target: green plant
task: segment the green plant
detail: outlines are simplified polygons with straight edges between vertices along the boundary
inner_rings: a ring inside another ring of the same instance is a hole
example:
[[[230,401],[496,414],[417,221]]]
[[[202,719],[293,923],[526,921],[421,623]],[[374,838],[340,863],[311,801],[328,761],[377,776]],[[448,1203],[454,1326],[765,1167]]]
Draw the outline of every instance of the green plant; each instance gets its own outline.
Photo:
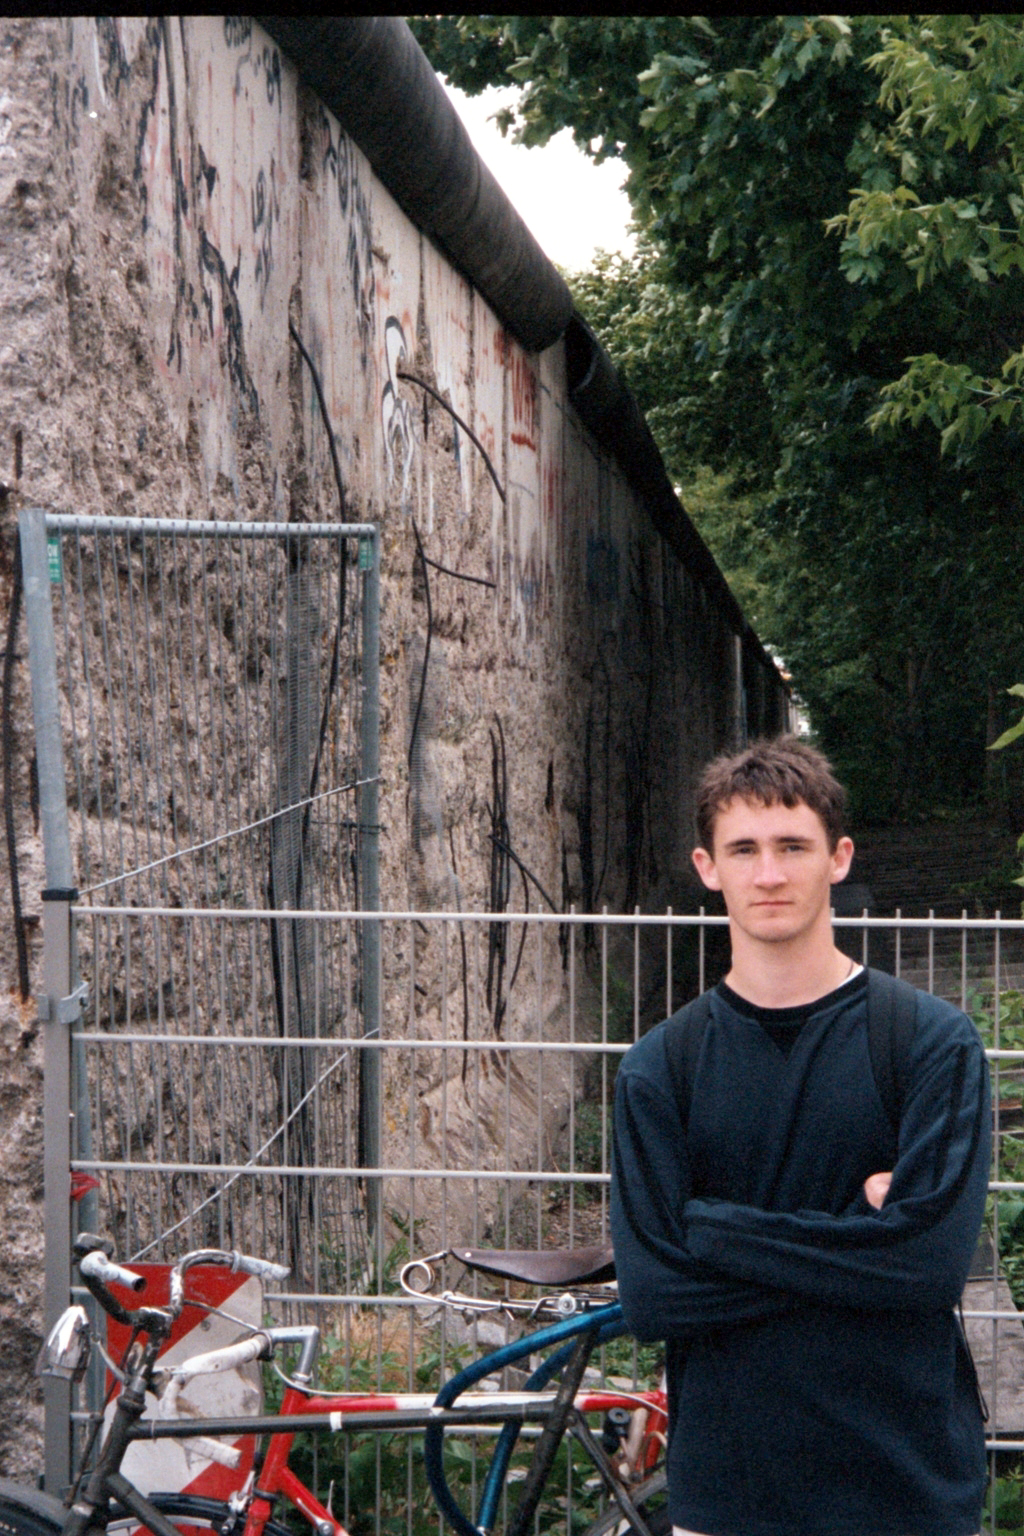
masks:
[[[392,1294],[400,1289],[399,1272],[408,1261],[411,1254],[419,1249],[418,1236],[419,1221],[412,1222],[399,1210],[392,1208],[387,1211],[388,1222],[400,1233],[380,1261],[379,1294]]]
[[[968,1012],[979,1032],[987,1048],[1024,1049],[1024,993],[1014,989],[1008,989],[999,993],[998,1026],[998,1041],[996,1037],[996,1016],[994,995],[991,991],[979,989],[971,993],[968,1000]]]
[[[1020,719],[1001,734],[990,746],[988,750],[992,751],[1001,750],[1019,739],[1024,733],[1024,714]],[[1011,686],[1007,691],[1012,696],[1024,698],[1024,684],[1018,683]],[[1018,841],[1018,853],[1024,856],[1024,834]],[[1014,883],[1024,886],[1024,874],[1016,879]],[[1022,903],[1022,915],[1024,915],[1024,903]]]
[[[1015,1191],[1002,1191],[990,1197],[986,1217],[990,1230],[997,1235],[1000,1267],[1018,1308],[1024,1307],[1024,1198]],[[1024,993],[1009,988],[998,995],[998,1015],[993,991],[977,991],[968,999],[968,1010],[986,1046],[1007,1050],[1024,1049]],[[997,1171],[1000,1181],[1024,1183],[1024,1134],[1003,1131],[999,1138]],[[1024,1088],[1018,1073],[1004,1067],[997,1078],[1001,1112],[1014,1111],[1022,1107]]]
[[[1019,1536],[1024,1528],[1024,1472],[1018,1467],[1009,1473],[996,1478],[992,1494],[991,1509],[993,1520],[992,1529],[996,1536]]]
[[[1024,616],[1015,597],[1022,544],[1020,442],[1024,429],[1024,358],[1018,321],[1024,250],[1024,138],[1020,135],[1024,40],[1013,16],[548,15],[413,17],[412,23],[435,68],[471,94],[493,84],[519,89],[497,120],[527,144],[541,144],[566,127],[590,157],[621,156],[638,231],[636,256],[598,258],[590,272],[571,276],[572,297],[630,387],[689,511],[761,638],[782,654],[823,746],[841,771],[860,822],[1019,800],[1019,775],[985,773],[987,708],[995,664],[1024,678]]]
[[[580,1102],[575,1106],[574,1129],[574,1162],[576,1172],[590,1173],[601,1172],[604,1166],[605,1137],[607,1116],[603,1105],[597,1101],[589,1099]],[[578,1187],[577,1198],[588,1203],[598,1200],[601,1192],[599,1186],[587,1184]]]
[[[659,1380],[664,1366],[665,1347],[660,1343],[639,1344],[631,1335],[623,1335],[604,1346],[601,1359],[604,1372],[607,1377],[627,1378],[641,1384],[648,1384]]]
[[[632,1038],[634,1006],[632,980],[610,962],[607,968],[607,996],[606,1019],[607,1040],[612,1043],[624,1043]]]
[[[405,1511],[411,1512],[413,1536],[436,1530],[436,1519],[422,1463],[421,1438],[398,1434],[351,1439],[347,1436],[319,1436],[297,1435],[289,1461],[297,1475],[323,1499],[333,1489],[333,1507],[354,1536],[373,1536],[378,1509],[383,1530],[399,1535],[408,1530]],[[370,1314],[352,1316],[346,1338],[330,1337],[324,1339],[318,1371],[318,1386],[322,1391],[395,1392],[430,1386],[439,1381],[437,1345],[432,1340],[427,1353],[414,1358],[403,1334],[403,1319],[390,1323]],[[283,1388],[277,1374],[269,1371],[266,1380],[267,1409],[272,1412],[279,1406]],[[308,1536],[308,1525],[296,1511],[288,1510],[286,1519],[297,1536]]]

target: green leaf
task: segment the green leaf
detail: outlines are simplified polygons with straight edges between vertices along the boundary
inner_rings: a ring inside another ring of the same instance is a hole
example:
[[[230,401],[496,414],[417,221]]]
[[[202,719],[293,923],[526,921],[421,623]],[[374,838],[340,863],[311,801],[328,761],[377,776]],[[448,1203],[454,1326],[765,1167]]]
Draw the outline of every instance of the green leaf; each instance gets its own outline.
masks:
[[[572,294],[627,380],[687,505],[758,633],[785,657],[821,742],[849,777],[853,801],[876,817],[909,815],[939,804],[1001,810],[989,797],[1024,793],[1024,754],[1006,754],[997,776],[984,752],[992,667],[1024,679],[1024,480],[1024,367],[1018,290],[1024,271],[1024,37],[1018,20],[998,16],[632,16],[606,15],[413,18],[434,65],[466,88],[516,83],[514,117],[538,143],[567,124],[591,157],[620,145],[638,232],[637,258],[572,275]],[[662,579],[657,622],[686,629],[689,598]],[[650,571],[629,568],[637,594],[647,592]]]
[[[1024,716],[1022,719],[1002,733],[987,749],[991,751],[1002,749],[1024,735]]]

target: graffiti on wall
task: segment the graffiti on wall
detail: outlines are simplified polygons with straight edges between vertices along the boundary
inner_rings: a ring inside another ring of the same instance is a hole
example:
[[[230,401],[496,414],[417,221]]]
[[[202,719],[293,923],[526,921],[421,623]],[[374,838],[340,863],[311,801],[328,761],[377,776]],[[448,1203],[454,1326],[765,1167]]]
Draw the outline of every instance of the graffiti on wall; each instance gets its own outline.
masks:
[[[537,376],[526,354],[503,331],[499,330],[495,337],[495,356],[507,373],[511,408],[510,441],[515,445],[536,453],[539,436],[539,393]]]
[[[261,311],[265,308],[267,292],[274,266],[274,239],[282,217],[279,190],[280,172],[275,155],[271,151],[268,163],[258,165],[249,189],[249,203],[252,238],[251,251],[257,300]],[[244,17],[224,17],[224,40],[229,51],[239,53],[235,66],[234,94],[237,100],[243,93],[243,72],[247,65],[254,81],[262,80],[268,105],[276,108],[279,117],[283,109],[281,57],[277,48],[267,43],[260,47],[254,38],[251,19]],[[202,144],[198,152],[203,155]]]
[[[235,73],[235,96],[241,96],[243,88],[242,72],[247,64],[255,77],[264,79],[268,105],[282,108],[282,71],[280,55],[276,47],[268,43],[261,47],[254,43],[253,25],[250,17],[226,16],[223,21],[224,41],[229,50],[236,52],[245,49],[237,59]]]
[[[360,178],[354,144],[339,126],[336,142],[333,135],[332,122],[322,105],[319,110],[318,124],[323,145],[322,172],[335,180],[340,213],[348,226],[346,249],[346,263],[354,305],[362,368],[365,373],[371,359],[375,332],[375,313],[376,287],[373,260],[372,226],[369,198]]]
[[[216,366],[225,371],[239,399],[258,416],[260,397],[247,359],[241,277],[247,267],[256,301],[262,310],[275,264],[275,239],[280,220],[280,169],[272,152],[264,164],[256,166],[249,187],[224,186],[196,128],[194,93],[189,91],[185,39],[167,18],[147,23],[146,38],[152,86],[141,106],[137,139],[136,170],[145,211],[143,225],[165,293],[165,366],[181,374],[186,353],[209,345],[214,353],[206,364],[193,356],[192,375],[212,382]],[[245,74],[263,80],[268,103],[281,107],[281,61],[277,49],[255,45],[251,23],[242,18],[224,19],[224,48],[232,55],[235,90],[241,95]],[[227,248],[228,231],[238,227],[231,210],[231,198],[240,194],[247,197],[251,239],[247,250],[240,244]]]
[[[258,170],[255,187],[251,191],[251,212],[253,236],[256,245],[255,278],[261,311],[265,306],[266,294],[273,268],[274,258],[273,245],[275,225],[280,223],[280,209],[274,156],[271,155],[268,173],[262,167]]]
[[[381,395],[381,415],[388,487],[400,482],[400,499],[405,504],[409,493],[409,479],[415,452],[415,441],[412,413],[409,403],[399,392],[398,368],[402,362],[408,362],[408,349],[404,330],[399,320],[393,315],[386,320],[384,331],[384,342],[386,378]]]
[[[141,217],[144,271],[149,283],[146,305],[158,369],[176,382],[174,394],[180,411],[190,395],[201,418],[200,448],[208,471],[234,474],[232,416],[239,406],[254,413],[272,440],[283,442],[289,428],[288,404],[278,390],[280,346],[286,345],[289,299],[300,276],[300,159],[305,155],[321,181],[317,240],[323,239],[331,313],[322,318],[327,341],[339,322],[337,300],[344,311],[344,356],[330,390],[354,367],[363,377],[366,406],[386,412],[387,478],[404,498],[408,495],[414,443],[408,405],[402,402],[394,370],[399,353],[409,360],[415,343],[408,314],[397,307],[396,329],[381,335],[386,313],[373,221],[375,183],[359,150],[322,104],[315,103],[305,123],[289,63],[250,17],[93,18],[78,24],[65,115],[70,124],[69,155],[93,145],[116,144],[120,174]],[[110,112],[104,139],[90,125],[97,108]],[[96,181],[104,185],[104,168],[96,166]]]

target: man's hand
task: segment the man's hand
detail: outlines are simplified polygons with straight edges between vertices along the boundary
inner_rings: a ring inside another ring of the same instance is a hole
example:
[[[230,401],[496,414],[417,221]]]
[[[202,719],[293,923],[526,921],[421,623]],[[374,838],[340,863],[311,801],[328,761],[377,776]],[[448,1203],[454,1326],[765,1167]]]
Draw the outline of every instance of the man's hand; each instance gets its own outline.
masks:
[[[891,1171],[873,1173],[864,1182],[863,1189],[865,1197],[871,1206],[877,1209],[881,1208],[890,1188],[892,1177]]]

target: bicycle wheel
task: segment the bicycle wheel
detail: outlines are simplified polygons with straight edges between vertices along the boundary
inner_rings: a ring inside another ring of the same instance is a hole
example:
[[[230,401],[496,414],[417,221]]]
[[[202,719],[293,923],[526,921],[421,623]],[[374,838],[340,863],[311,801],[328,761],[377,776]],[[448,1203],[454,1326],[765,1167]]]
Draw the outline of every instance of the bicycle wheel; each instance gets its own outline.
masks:
[[[241,1536],[245,1523],[245,1513],[236,1514],[226,1502],[183,1493],[154,1493],[146,1496],[156,1509],[175,1525],[184,1536],[186,1532],[209,1533],[213,1536]],[[125,1536],[145,1532],[146,1528],[136,1516],[116,1509],[106,1526],[108,1535]],[[283,1523],[271,1519],[265,1527],[266,1536],[294,1536]]]
[[[65,1510],[58,1501],[40,1492],[27,1488],[5,1479],[0,1479],[0,1536],[54,1536],[61,1531]]]
[[[644,1520],[647,1536],[670,1536],[672,1525],[667,1502],[667,1481],[664,1469],[660,1467],[631,1492],[632,1500]],[[635,1525],[629,1523],[615,1504],[611,1503],[602,1516],[587,1529],[583,1536],[646,1536]]]

